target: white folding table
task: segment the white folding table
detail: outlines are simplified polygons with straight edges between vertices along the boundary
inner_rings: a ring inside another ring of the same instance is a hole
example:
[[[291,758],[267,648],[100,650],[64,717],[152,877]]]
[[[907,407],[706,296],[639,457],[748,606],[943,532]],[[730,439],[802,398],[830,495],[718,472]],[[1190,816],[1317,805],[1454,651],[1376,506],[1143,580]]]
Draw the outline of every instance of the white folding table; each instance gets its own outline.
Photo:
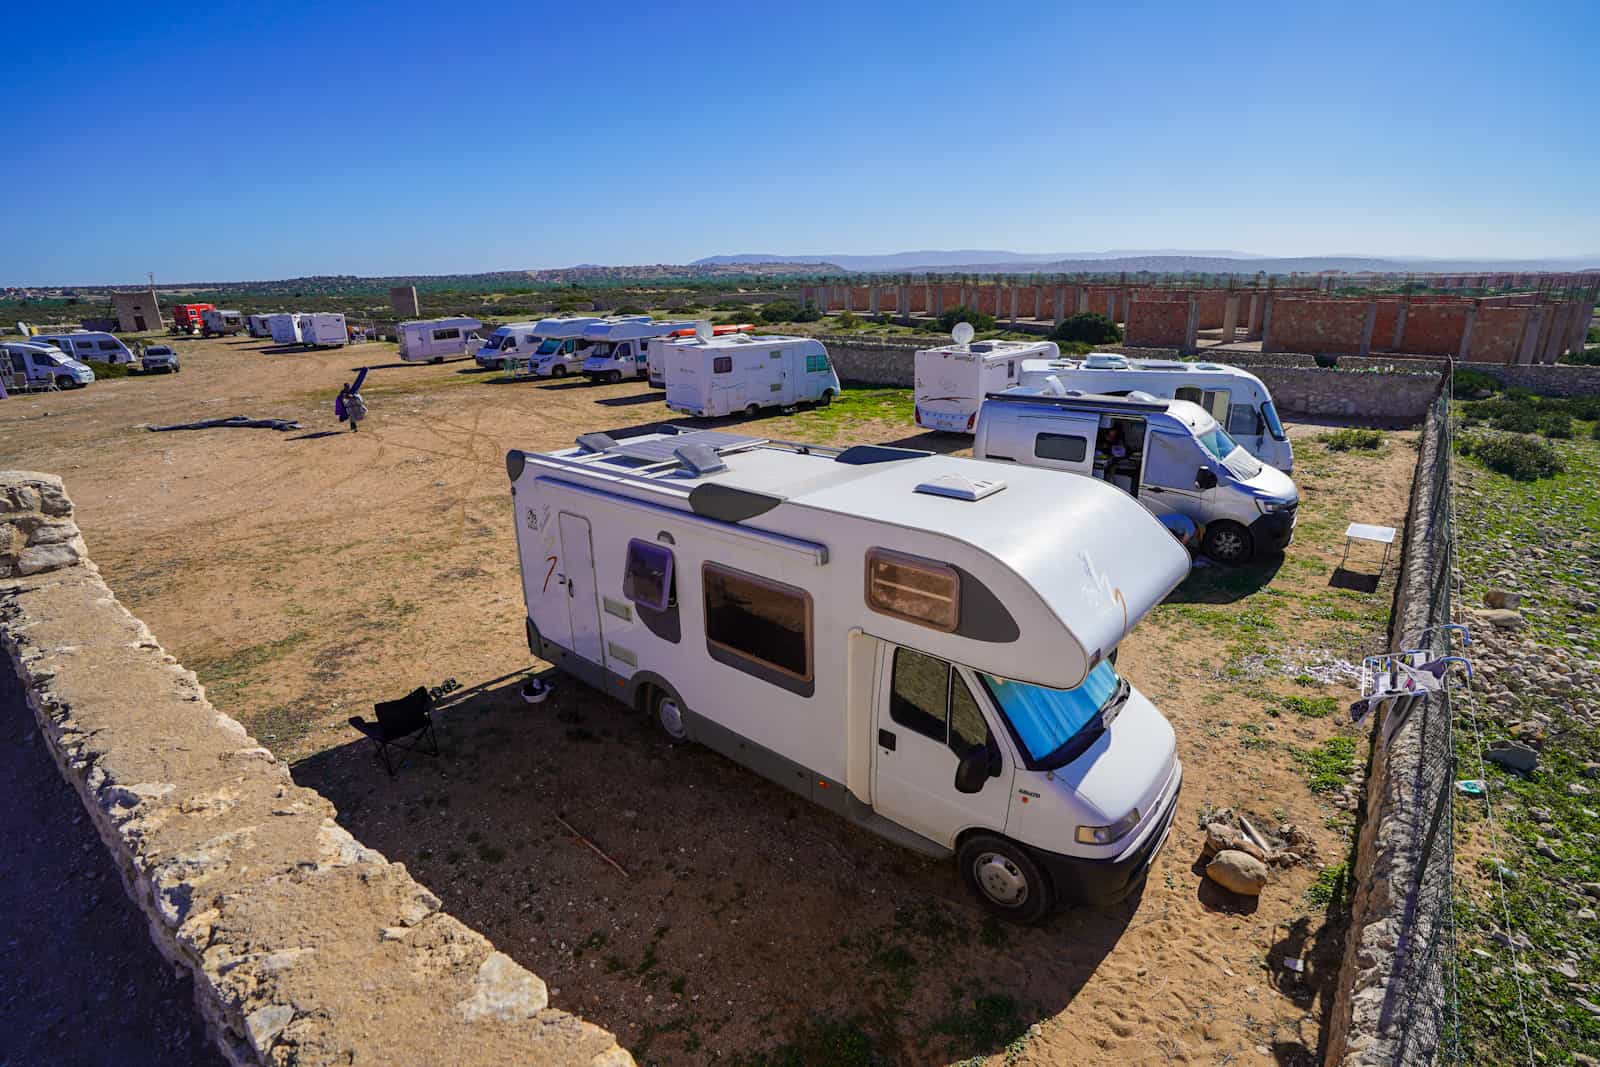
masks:
[[[1348,557],[1352,544],[1356,541],[1362,541],[1381,544],[1385,547],[1379,574],[1380,578],[1386,569],[1397,530],[1393,527],[1359,523],[1350,523],[1345,533],[1346,541],[1344,555],[1341,559],[1341,568]]]

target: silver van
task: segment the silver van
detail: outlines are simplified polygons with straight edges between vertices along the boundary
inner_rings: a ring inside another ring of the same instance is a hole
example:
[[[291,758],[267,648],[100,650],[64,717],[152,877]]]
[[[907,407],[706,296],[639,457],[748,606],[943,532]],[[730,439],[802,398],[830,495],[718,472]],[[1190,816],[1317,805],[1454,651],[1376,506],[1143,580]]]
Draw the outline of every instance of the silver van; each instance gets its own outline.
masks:
[[[21,388],[48,388],[53,384],[56,388],[65,389],[83,387],[96,379],[93,370],[52,345],[40,343],[34,338],[26,342],[7,342],[0,346],[0,357],[6,361],[14,380]]]
[[[1298,490],[1288,474],[1262,463],[1237,444],[1207,411],[1190,401],[1159,399],[1139,392],[1117,397],[1046,388],[1018,387],[989,395],[979,410],[973,453],[975,457],[1057,469],[1110,482],[1135,497],[1159,519],[1181,514],[1201,528],[1201,550],[1222,564],[1242,564],[1261,553],[1282,551],[1292,539],[1297,516]]]

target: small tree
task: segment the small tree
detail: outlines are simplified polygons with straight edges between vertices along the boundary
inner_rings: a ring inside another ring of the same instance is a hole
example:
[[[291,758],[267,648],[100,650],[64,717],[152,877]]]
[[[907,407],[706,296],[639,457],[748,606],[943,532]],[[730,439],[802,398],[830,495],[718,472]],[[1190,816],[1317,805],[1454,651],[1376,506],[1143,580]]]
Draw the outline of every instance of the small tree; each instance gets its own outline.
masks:
[[[949,333],[959,322],[967,322],[977,331],[994,330],[996,323],[994,316],[986,314],[974,308],[961,306],[944,311],[939,317],[939,323],[942,330]]]
[[[1121,328],[1102,314],[1091,312],[1079,312],[1063,320],[1051,334],[1051,339],[1058,342],[1081,343],[1091,345],[1117,343],[1124,337]]]

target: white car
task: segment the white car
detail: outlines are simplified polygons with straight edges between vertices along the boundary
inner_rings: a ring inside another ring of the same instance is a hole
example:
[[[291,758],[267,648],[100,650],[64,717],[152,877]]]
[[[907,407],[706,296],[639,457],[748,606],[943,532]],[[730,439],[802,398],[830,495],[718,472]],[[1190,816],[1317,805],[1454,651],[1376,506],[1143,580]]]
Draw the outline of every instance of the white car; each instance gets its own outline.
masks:
[[[158,370],[177,374],[180,370],[180,364],[178,355],[174,349],[167,345],[153,345],[146,347],[143,351],[141,359],[143,372],[148,374]]]

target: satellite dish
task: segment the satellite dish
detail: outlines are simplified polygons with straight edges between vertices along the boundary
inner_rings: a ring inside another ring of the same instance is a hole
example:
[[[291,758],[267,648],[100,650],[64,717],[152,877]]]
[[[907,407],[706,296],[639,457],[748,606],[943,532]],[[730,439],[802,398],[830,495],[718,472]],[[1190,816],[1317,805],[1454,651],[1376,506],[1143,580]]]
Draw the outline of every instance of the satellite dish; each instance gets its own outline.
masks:
[[[966,345],[970,343],[975,335],[974,327],[970,323],[964,322],[959,322],[954,327],[951,335],[954,342],[959,345]]]
[[[700,320],[695,323],[695,335],[698,340],[707,340],[713,336],[713,329],[709,320]]]

